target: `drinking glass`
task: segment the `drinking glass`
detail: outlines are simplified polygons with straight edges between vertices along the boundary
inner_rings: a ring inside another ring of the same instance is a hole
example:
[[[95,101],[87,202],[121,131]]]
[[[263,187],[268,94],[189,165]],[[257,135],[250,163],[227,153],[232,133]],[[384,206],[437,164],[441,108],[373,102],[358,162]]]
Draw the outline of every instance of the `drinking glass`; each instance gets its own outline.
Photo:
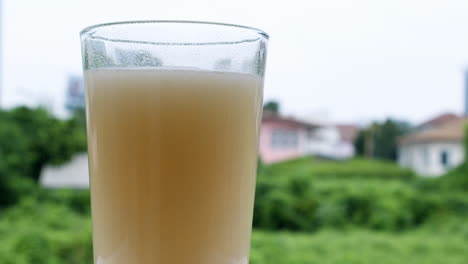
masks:
[[[83,67],[86,91],[86,106],[93,230],[94,264],[248,264],[255,186],[259,129],[262,110],[263,83],[268,35],[258,29],[228,24],[182,21],[136,21],[102,24],[89,27],[81,32]]]

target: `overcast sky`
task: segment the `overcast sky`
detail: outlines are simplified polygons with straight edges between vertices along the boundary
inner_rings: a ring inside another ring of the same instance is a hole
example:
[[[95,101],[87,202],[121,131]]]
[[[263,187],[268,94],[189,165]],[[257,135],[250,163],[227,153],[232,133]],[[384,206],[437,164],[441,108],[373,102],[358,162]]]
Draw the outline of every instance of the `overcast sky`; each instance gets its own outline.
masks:
[[[270,34],[265,90],[265,99],[279,99],[284,113],[305,116],[318,116],[339,122],[347,122],[380,119],[390,116],[418,122],[441,112],[451,111],[460,113],[463,108],[463,73],[468,64],[468,0],[315,0],[262,1],[244,0],[222,1],[216,0],[114,1],[3,0],[2,12],[3,64],[3,75],[1,97],[2,104],[8,107],[19,104],[49,104],[56,113],[62,113],[67,76],[71,74],[81,74],[79,31],[86,26],[97,23],[126,20],[161,19],[200,20],[240,24],[261,28]]]

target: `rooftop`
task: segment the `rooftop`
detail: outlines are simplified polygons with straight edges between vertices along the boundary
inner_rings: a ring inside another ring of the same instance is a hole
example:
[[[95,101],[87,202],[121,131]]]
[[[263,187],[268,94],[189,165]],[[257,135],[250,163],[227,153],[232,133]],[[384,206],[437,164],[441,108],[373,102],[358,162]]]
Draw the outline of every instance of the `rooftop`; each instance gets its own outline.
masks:
[[[266,110],[263,111],[262,119],[262,123],[268,122],[272,122],[279,123],[293,127],[302,127],[311,128],[318,127],[321,125],[311,123],[309,122],[299,120],[289,117],[284,117],[282,116],[278,113],[272,111]]]
[[[407,135],[400,138],[399,143],[401,144],[405,144],[424,143],[438,141],[461,141],[464,139],[464,135],[465,127],[468,123],[468,119],[459,117],[448,121],[444,122],[440,125],[431,127],[432,128],[412,133]]]
[[[419,131],[420,130],[424,130],[429,129],[443,125],[448,122],[454,121],[461,118],[457,115],[452,113],[443,113],[429,120],[424,122],[417,127]]]

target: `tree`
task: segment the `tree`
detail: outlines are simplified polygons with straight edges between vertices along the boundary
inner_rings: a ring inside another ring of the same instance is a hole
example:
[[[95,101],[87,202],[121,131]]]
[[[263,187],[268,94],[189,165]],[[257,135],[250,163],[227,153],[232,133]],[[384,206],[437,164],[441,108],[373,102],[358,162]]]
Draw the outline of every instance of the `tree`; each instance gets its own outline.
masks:
[[[374,122],[369,126],[360,130],[355,142],[356,153],[371,158],[376,158],[392,160],[396,160],[397,158],[398,138],[411,130],[411,125],[407,122],[388,119],[382,123]]]
[[[39,178],[41,171],[46,164],[59,164],[67,161],[77,152],[86,151],[86,136],[82,121],[76,116],[67,120],[61,120],[53,116],[44,109],[40,108],[33,109],[25,107],[19,107],[8,111],[2,111],[0,117],[0,122],[2,125],[0,131],[0,152],[2,156],[0,164],[2,177],[8,177],[11,175],[17,175],[30,178],[37,182]]]
[[[71,119],[63,120],[56,118],[43,108],[37,108],[33,109],[25,107],[19,107],[8,111],[0,110],[0,207],[8,205],[16,202],[21,194],[28,191],[24,191],[34,186],[34,182],[38,182],[43,167],[47,164],[58,164],[66,162],[76,153],[86,150],[86,137],[83,112],[75,114]]]
[[[276,113],[279,113],[280,109],[280,106],[278,102],[276,101],[269,101],[265,103],[263,108],[264,110],[268,110]]]
[[[26,137],[21,129],[10,120],[7,119],[5,113],[0,112],[0,119],[1,123],[0,128],[0,208],[4,205],[13,204],[19,197],[20,190],[18,190],[19,185],[17,180],[28,171],[27,167],[23,164],[31,164],[33,157],[28,149],[28,143],[25,139]]]

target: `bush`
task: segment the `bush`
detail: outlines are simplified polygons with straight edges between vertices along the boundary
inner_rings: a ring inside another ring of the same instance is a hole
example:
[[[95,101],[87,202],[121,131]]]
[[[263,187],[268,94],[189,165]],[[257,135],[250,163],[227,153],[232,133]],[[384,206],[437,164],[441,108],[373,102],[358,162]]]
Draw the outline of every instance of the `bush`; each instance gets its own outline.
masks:
[[[410,171],[402,169],[391,163],[379,161],[355,160],[345,162],[313,161],[306,158],[264,167],[258,176],[256,198],[254,210],[254,227],[271,230],[297,230],[314,231],[322,227],[347,228],[353,226],[379,230],[401,231],[422,225],[433,218],[447,217],[455,215],[468,215],[468,200],[464,193],[443,191],[427,192],[428,184],[421,184],[425,181],[418,179]]]
[[[39,202],[47,203],[51,203],[56,205],[60,205],[69,208],[77,213],[84,215],[91,215],[91,208],[90,193],[89,189],[51,189],[39,188],[38,194],[37,198]]]
[[[92,263],[92,250],[91,227],[89,215],[82,216],[72,211],[67,207],[58,205],[51,203],[40,203],[32,199],[23,199],[18,205],[7,210],[0,218],[0,264],[54,264],[62,263],[73,264]]]
[[[86,151],[86,135],[84,125],[79,115],[67,120],[62,120],[55,117],[42,108],[35,108],[19,107],[9,110],[0,110],[0,198],[0,207],[6,207],[18,202],[18,198],[19,194],[15,188],[16,183],[20,182],[19,177],[28,178],[34,183],[38,181],[41,172],[44,165],[49,164],[59,164],[68,161],[74,153]]]
[[[324,230],[314,234],[279,232],[254,232],[252,236],[250,262],[252,264],[281,264],[285,263],[292,264],[341,264],[345,263],[358,264],[399,264],[403,263],[420,264],[438,264],[442,263],[459,264],[466,264],[468,257],[466,246],[468,242],[468,237],[464,237],[458,233],[435,232],[425,229],[420,231],[401,234],[395,234],[361,230],[338,231],[330,230]]]
[[[301,176],[309,178],[323,178],[328,179],[332,178],[341,179],[359,178],[370,179],[390,179],[411,180],[415,180],[415,175],[411,170],[398,167],[395,163],[381,160],[369,160],[360,158],[343,161],[326,161],[306,158],[265,166],[261,173],[269,176],[271,180],[276,180],[276,178],[286,179],[288,175],[296,177]]]
[[[466,192],[468,192],[468,164],[464,163],[458,167],[448,173],[444,176],[439,178],[435,181],[434,182],[437,187],[442,189],[449,190],[460,190]]]

